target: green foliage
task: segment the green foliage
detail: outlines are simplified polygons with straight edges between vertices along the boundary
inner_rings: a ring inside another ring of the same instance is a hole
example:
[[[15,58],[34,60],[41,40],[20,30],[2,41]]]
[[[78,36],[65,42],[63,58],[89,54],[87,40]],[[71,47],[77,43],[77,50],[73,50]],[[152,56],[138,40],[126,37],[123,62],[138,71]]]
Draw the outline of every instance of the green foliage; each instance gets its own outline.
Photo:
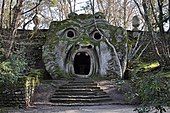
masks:
[[[4,108],[0,108],[0,113],[7,113],[7,110]]]
[[[35,78],[35,82],[37,85],[41,82],[39,81],[42,80],[44,76],[44,70],[42,69],[31,69],[29,73],[28,74],[29,77],[34,77]]]
[[[17,77],[16,79],[15,74],[12,68],[11,63],[12,62],[4,61],[0,63],[0,82],[4,82],[8,80],[8,81],[12,83],[12,82],[16,81]]]
[[[55,6],[56,5],[58,1],[56,0],[51,0],[52,5]]]
[[[27,67],[28,67],[26,62],[24,58],[21,54],[20,52],[17,52],[10,57],[11,58],[6,59],[4,54],[3,52],[3,48],[1,47],[0,49],[1,51],[2,50],[1,52],[0,50],[0,80],[1,83],[7,83],[5,82],[14,83],[16,80],[17,82],[18,77],[24,75],[26,73]]]
[[[131,80],[131,89],[129,93],[131,98],[139,98],[139,99],[141,103],[139,107],[134,110],[139,112],[137,113],[145,113],[149,112],[153,110],[156,110],[156,112],[160,112],[161,113],[166,112],[164,106],[168,106],[169,105],[169,101],[170,87],[168,84],[168,80],[160,75],[159,73],[148,72],[146,73],[139,73],[134,75]]]

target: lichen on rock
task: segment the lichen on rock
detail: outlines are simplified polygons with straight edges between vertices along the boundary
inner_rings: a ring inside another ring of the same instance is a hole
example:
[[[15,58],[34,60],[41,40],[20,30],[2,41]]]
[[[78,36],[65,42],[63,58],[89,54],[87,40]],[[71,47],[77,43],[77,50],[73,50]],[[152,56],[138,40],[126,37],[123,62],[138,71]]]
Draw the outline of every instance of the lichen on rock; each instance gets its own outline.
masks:
[[[110,75],[115,76],[122,77],[124,72],[124,67],[126,66],[127,50],[127,41],[126,32],[123,28],[110,25],[105,19],[104,15],[101,13],[97,13],[93,15],[89,14],[79,14],[81,15],[75,14],[70,14],[69,18],[65,20],[61,21],[57,21],[51,22],[50,28],[46,35],[46,42],[43,48],[43,59],[47,70],[53,78],[57,78],[58,76],[73,75],[80,77],[89,77],[93,75],[107,76]]]

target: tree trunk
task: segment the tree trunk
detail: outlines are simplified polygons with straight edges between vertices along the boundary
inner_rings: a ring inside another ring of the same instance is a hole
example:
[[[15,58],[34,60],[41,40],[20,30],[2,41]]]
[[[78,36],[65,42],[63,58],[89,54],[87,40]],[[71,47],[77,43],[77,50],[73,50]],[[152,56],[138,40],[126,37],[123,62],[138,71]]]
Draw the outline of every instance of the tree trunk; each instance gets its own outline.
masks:
[[[12,22],[10,26],[10,34],[9,39],[10,37],[10,43],[9,48],[6,54],[6,58],[9,58],[12,53],[12,49],[14,44],[15,38],[16,35],[19,22],[19,18],[18,18],[21,14],[21,8],[23,4],[23,0],[17,0],[17,2],[13,9],[13,17]]]
[[[94,14],[94,0],[90,0],[90,3],[93,16]]]
[[[143,5],[144,12],[144,16],[143,14],[144,18],[144,19],[147,25],[149,31],[153,31],[153,29],[149,19],[148,12],[148,8],[147,4],[145,0],[143,0],[142,7]]]
[[[168,13],[169,15],[168,14],[169,18],[169,28],[168,32],[170,32],[170,0],[169,0],[168,5],[169,3],[168,8]]]
[[[158,26],[159,26],[161,36],[163,34],[164,34],[163,20],[163,15],[164,17],[163,11],[162,7],[163,9],[163,5],[162,0],[160,1],[161,0],[157,0],[159,9],[159,22]]]
[[[76,9],[76,0],[74,0],[74,10],[73,10],[75,13]]]
[[[72,7],[71,0],[68,0],[68,2],[70,6],[69,9],[70,7],[70,11],[72,14],[73,10],[72,12]]]
[[[126,29],[127,28],[126,23],[126,12],[127,8],[126,3],[127,5],[127,0],[124,0],[123,8],[124,10],[123,20],[124,28]]]
[[[0,27],[1,30],[3,26],[3,20],[4,12],[5,0],[2,1],[1,14]]]
[[[10,10],[9,15],[9,19],[8,28],[11,24],[12,18],[12,4],[13,0],[10,0]]]

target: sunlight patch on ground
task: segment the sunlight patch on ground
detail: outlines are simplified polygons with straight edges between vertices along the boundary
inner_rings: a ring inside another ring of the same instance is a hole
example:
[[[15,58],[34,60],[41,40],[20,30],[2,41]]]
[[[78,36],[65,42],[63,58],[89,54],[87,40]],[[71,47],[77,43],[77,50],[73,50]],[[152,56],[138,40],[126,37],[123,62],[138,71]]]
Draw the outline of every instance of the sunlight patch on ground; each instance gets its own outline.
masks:
[[[155,68],[161,65],[157,62],[153,62],[155,63],[151,63],[151,64],[146,66],[145,68]]]
[[[78,110],[67,110],[65,111],[61,111],[57,113],[80,113],[80,111]]]
[[[154,61],[156,62],[148,63],[142,63],[138,65],[141,69],[144,69],[144,71],[148,71],[153,69],[159,67],[160,65],[158,61]]]

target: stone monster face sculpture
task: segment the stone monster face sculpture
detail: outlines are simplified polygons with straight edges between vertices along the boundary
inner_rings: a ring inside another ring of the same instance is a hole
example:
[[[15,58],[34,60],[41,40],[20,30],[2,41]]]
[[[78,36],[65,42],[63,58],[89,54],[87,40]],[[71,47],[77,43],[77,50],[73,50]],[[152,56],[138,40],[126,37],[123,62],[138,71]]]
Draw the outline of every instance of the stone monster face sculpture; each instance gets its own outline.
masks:
[[[126,34],[125,30],[119,27],[115,27],[109,24],[101,13],[97,13],[93,15],[87,14],[82,14],[78,15],[74,13],[70,14],[68,19],[61,21],[55,21],[51,23],[49,30],[46,36],[46,42],[43,48],[43,59],[47,70],[54,79],[59,76],[74,75],[78,77],[102,76],[122,77],[125,70],[126,65],[127,49],[127,43],[126,45],[127,40],[125,36]]]

